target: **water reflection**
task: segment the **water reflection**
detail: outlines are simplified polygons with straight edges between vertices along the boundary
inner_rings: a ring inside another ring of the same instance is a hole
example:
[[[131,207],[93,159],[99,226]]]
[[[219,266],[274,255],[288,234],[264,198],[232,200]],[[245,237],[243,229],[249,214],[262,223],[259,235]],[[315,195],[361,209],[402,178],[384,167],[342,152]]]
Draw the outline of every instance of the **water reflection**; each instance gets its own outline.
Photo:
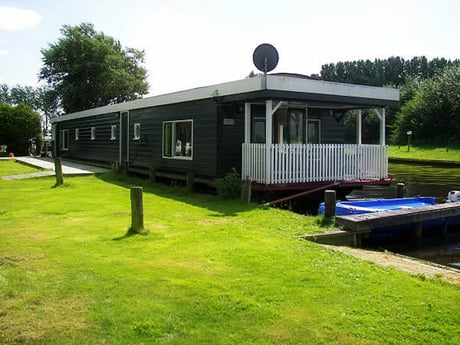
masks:
[[[406,185],[406,196],[431,196],[435,197],[437,202],[441,203],[446,200],[448,192],[452,190],[460,190],[460,167],[451,167],[394,163],[389,163],[389,172],[394,176],[394,182],[389,186],[371,186],[365,187],[361,190],[355,190],[347,196],[348,199],[365,198],[392,198],[396,197],[397,191],[397,183],[401,182]],[[410,247],[410,245],[387,248],[396,252],[434,262],[451,266],[460,269],[460,229],[454,229],[454,232],[450,234],[447,238],[429,238],[425,240],[422,246],[416,249]]]
[[[460,190],[460,167],[445,167],[425,165],[389,163],[389,172],[393,175],[394,181],[390,186],[373,186],[365,187],[361,190],[355,190],[347,197],[352,198],[389,198],[396,197],[397,187],[398,182],[404,183],[406,187],[407,196],[432,196],[436,198],[437,202],[443,202],[447,197],[448,192],[452,190]]]

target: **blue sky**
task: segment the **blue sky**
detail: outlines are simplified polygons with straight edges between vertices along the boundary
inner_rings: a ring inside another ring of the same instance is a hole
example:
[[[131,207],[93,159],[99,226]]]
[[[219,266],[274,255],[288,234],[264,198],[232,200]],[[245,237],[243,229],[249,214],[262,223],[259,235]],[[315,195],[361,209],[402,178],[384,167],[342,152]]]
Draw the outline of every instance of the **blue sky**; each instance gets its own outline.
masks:
[[[159,94],[245,78],[255,68],[252,63],[252,52],[258,44],[268,42],[277,48],[280,58],[276,72],[288,72],[308,74],[319,73],[322,64],[347,60],[385,58],[396,55],[406,58],[423,55],[429,57],[460,58],[460,22],[457,17],[460,12],[460,1],[454,0],[321,0],[286,0],[280,1],[264,0],[196,0],[78,0],[0,0],[0,83],[36,86],[38,73],[42,65],[40,50],[57,41],[63,24],[76,25],[83,22],[93,23],[96,29],[119,40],[123,46],[146,50],[146,67],[149,74],[150,94]]]

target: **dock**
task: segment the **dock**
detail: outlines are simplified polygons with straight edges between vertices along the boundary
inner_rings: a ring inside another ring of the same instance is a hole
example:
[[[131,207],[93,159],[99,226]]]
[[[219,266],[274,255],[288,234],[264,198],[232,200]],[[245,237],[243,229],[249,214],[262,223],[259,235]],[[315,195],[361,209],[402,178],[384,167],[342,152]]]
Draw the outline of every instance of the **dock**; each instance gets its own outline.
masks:
[[[446,226],[448,223],[448,219],[454,217],[460,216],[460,203],[446,203],[414,208],[384,212],[378,212],[362,214],[342,216],[336,216],[336,224],[343,226],[346,229],[350,231],[362,233],[369,232],[374,229],[401,225],[406,224],[412,224],[414,229],[419,229],[421,232],[422,223],[426,221],[441,219],[447,219]]]

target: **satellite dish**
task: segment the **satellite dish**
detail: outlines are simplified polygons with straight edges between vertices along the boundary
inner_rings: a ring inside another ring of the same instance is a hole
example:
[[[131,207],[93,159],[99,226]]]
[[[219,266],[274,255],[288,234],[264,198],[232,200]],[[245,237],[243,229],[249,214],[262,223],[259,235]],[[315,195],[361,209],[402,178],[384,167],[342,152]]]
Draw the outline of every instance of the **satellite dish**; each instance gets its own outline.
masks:
[[[279,56],[277,50],[273,45],[266,43],[259,45],[254,51],[253,56],[253,60],[254,64],[257,68],[259,70],[265,73],[272,71],[277,65],[279,60]]]

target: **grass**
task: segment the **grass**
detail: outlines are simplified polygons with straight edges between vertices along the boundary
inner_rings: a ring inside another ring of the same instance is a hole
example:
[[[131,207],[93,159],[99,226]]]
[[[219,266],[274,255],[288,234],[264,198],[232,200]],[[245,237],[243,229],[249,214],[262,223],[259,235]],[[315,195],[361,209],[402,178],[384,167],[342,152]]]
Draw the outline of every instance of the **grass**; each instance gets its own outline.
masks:
[[[54,177],[0,182],[0,191],[3,201],[0,210],[0,343],[7,344],[347,344],[460,344],[460,288],[441,281],[411,275],[365,262],[316,244],[299,239],[297,235],[318,230],[318,220],[281,210],[221,200],[214,196],[187,194],[182,188],[144,184],[144,223],[149,235],[124,236],[130,224],[129,186],[145,182],[119,178],[111,173],[97,177],[67,177],[64,185],[53,189]],[[6,163],[0,161],[0,175],[4,175]]]
[[[9,159],[7,160],[1,160],[0,163],[0,174],[1,176],[5,176],[19,174],[24,174],[36,172],[40,170],[30,166],[17,162],[13,159]]]
[[[460,148],[450,148],[447,151],[446,148],[434,147],[430,147],[410,146],[409,153],[407,147],[408,146],[389,146],[389,158],[402,158],[409,159],[426,160],[443,161],[447,161],[460,162]]]

